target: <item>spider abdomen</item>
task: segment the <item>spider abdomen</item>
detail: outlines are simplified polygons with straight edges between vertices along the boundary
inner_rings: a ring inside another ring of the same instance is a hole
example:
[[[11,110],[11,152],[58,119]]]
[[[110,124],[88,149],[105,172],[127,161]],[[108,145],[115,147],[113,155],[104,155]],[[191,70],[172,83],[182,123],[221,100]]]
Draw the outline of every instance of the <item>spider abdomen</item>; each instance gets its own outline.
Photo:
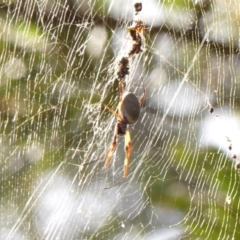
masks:
[[[139,117],[140,113],[140,105],[139,101],[135,95],[136,94],[130,93],[132,92],[128,92],[124,94],[122,100],[121,114],[125,123],[128,124],[132,124],[136,123]]]

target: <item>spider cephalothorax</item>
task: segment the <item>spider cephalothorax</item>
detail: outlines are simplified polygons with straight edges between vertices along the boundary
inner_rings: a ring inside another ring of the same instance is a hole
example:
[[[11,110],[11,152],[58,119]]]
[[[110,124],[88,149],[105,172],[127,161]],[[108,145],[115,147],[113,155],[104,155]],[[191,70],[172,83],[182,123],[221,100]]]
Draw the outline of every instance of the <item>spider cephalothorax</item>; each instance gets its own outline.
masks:
[[[107,159],[105,163],[104,168],[107,168],[111,161],[112,156],[116,148],[118,135],[124,135],[125,139],[125,151],[126,157],[125,155],[124,170],[123,177],[127,177],[128,173],[128,169],[132,148],[132,144],[130,134],[127,126],[136,123],[139,117],[140,113],[140,109],[146,97],[146,95],[145,90],[140,100],[138,100],[135,94],[130,92],[127,92],[123,94],[124,89],[122,80],[119,82],[120,96],[120,100],[118,106],[118,112],[116,112],[107,106],[105,105],[106,108],[116,116],[118,121],[115,128],[115,131],[112,144],[108,150],[105,155]]]
[[[116,126],[116,127],[118,130],[118,135],[122,135],[120,136],[125,135],[127,128],[127,126],[126,122],[122,121],[119,121]]]

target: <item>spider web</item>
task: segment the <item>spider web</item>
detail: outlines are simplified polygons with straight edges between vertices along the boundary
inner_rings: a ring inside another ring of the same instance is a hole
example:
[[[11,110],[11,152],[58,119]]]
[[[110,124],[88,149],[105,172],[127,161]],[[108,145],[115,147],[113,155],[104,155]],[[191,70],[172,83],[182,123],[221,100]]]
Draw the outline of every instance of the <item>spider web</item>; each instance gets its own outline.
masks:
[[[123,137],[119,137],[116,151],[109,167],[102,170],[105,160],[104,155],[112,141],[116,119],[103,105],[116,109],[119,99],[118,83],[116,72],[119,61],[132,43],[127,30],[134,18],[134,1],[22,1],[0,1],[1,52],[0,69],[0,108],[1,174],[0,178],[1,204],[0,239],[235,239],[239,238],[239,157],[239,88],[239,35],[240,15],[238,2],[206,0],[192,1],[142,1],[143,8],[140,14],[146,26],[145,32],[144,51],[130,58],[129,73],[125,80],[125,91],[134,92],[139,99],[145,87],[147,96],[137,124],[129,126],[133,146],[128,177],[122,180],[125,154]]]

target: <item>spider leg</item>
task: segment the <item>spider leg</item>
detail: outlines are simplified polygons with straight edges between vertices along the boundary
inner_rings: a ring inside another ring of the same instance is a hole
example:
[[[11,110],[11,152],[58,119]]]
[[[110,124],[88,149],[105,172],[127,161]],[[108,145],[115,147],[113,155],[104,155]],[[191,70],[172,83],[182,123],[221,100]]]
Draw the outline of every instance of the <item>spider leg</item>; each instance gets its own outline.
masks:
[[[120,98],[118,106],[118,112],[115,111],[111,108],[105,104],[103,102],[103,104],[105,107],[106,108],[120,121],[122,121],[123,120],[120,114],[118,113],[121,112],[122,106],[122,97],[124,89],[123,81],[120,80],[119,82],[119,86]]]
[[[119,134],[119,130],[120,126],[118,122],[115,128],[115,131],[112,143],[110,147],[104,156],[108,158],[107,159],[103,168],[104,169],[106,169],[110,163],[112,158],[112,156],[116,148],[117,142],[117,138]],[[120,115],[111,108],[104,104],[103,105],[119,120],[117,121],[122,121],[122,119],[121,115]],[[119,106],[118,104],[118,109],[121,109],[122,100],[120,96]],[[121,97],[121,94],[120,95]]]
[[[141,97],[139,101],[140,106],[142,107],[146,98],[146,95],[145,90]]]
[[[117,142],[117,138],[119,134],[120,128],[120,126],[118,122],[115,128],[115,132],[114,135],[113,140],[110,147],[106,153],[103,155],[108,158],[107,159],[103,168],[104,169],[106,169],[109,165],[111,161],[113,154],[116,148]],[[118,112],[121,112],[122,104],[122,97],[124,89],[123,81],[119,81],[120,101],[119,99],[118,110]],[[104,104],[103,105],[119,120],[117,121],[122,121],[123,119],[121,115],[116,112],[111,108]],[[128,134],[129,136],[129,133]]]
[[[115,111],[111,108],[107,106],[107,105],[103,103],[104,107],[108,109],[110,113],[111,112],[117,119],[122,120],[122,117]]]
[[[120,80],[119,83],[119,91],[120,99],[120,103],[122,100],[122,96],[124,92],[124,85],[122,80]]]
[[[143,83],[143,93],[139,101],[140,106],[142,107],[146,98],[146,93],[145,88]]]
[[[112,157],[113,154],[116,148],[117,143],[118,129],[118,124],[115,129],[114,137],[112,142],[111,145],[108,150],[104,155],[106,158],[107,156],[107,159],[104,165],[103,169],[106,169],[109,165],[111,161]]]
[[[124,172],[123,176],[124,178],[127,177],[128,173],[128,169],[130,160],[130,156],[132,151],[132,144],[129,130],[127,128],[125,135],[124,134],[125,138],[125,155],[126,153],[125,157],[124,168]]]

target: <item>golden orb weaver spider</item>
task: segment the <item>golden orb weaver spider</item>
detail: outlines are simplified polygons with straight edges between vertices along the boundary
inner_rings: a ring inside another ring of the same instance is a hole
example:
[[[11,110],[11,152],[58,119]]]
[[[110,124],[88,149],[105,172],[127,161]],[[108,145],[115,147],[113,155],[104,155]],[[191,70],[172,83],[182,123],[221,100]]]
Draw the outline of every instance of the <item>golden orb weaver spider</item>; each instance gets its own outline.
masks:
[[[105,104],[104,105],[117,119],[117,123],[115,129],[113,140],[108,150],[104,155],[107,159],[103,168],[106,169],[109,165],[111,161],[112,157],[117,145],[117,137],[120,135],[124,135],[125,139],[125,157],[123,175],[124,178],[128,176],[128,169],[130,160],[130,156],[132,151],[132,143],[128,126],[129,125],[136,123],[139,117],[140,113],[140,109],[144,102],[146,98],[146,94],[145,89],[139,101],[135,94],[130,92],[124,92],[124,88],[123,81],[120,79],[119,84],[120,98],[118,106],[118,111],[116,112]]]

